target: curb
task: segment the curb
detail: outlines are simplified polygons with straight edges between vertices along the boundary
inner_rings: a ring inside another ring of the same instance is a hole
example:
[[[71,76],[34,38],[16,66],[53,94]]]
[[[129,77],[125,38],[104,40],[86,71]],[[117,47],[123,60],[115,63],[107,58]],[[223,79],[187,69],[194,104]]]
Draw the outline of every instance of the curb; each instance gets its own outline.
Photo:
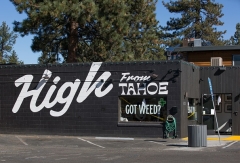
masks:
[[[240,136],[238,135],[234,135],[236,136],[231,136],[223,138],[221,138],[221,137],[220,135],[220,140],[225,141],[240,141]],[[219,140],[219,138],[217,137],[207,137],[207,140]],[[186,140],[187,142],[188,138],[187,136],[186,138],[182,138],[182,140]]]

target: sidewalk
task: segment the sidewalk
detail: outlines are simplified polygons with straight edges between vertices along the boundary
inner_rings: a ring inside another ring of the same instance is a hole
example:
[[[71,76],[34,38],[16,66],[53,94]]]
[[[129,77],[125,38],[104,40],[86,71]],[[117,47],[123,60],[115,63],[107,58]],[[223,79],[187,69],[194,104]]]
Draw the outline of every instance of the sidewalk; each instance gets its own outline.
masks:
[[[207,135],[207,146],[205,147],[187,147],[188,145],[188,137],[180,139],[184,142],[176,143],[180,147],[177,147],[169,149],[167,150],[173,150],[194,151],[200,151],[207,147],[219,147],[226,148],[240,140],[240,136],[238,135],[220,135],[220,142],[218,135]],[[182,144],[182,148],[181,146]]]

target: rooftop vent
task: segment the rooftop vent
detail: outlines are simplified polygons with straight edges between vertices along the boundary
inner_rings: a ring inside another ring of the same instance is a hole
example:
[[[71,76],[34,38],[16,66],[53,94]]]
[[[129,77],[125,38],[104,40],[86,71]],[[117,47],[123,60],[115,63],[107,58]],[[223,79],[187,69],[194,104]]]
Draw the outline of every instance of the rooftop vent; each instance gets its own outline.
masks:
[[[183,45],[183,47],[198,47],[202,46],[202,40],[201,39],[189,38],[190,39],[184,38],[182,43]]]
[[[194,39],[194,47],[198,47],[202,46],[201,41],[201,39]]]
[[[222,66],[222,58],[220,57],[211,57],[211,66]]]

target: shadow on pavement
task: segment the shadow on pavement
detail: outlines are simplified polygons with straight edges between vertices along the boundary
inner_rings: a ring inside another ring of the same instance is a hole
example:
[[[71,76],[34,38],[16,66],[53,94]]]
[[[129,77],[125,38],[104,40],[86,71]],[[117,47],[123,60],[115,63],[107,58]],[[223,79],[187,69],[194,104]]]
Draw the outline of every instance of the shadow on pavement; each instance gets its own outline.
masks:
[[[145,140],[143,141],[156,142],[166,142],[168,141],[156,140]]]
[[[178,144],[167,144],[169,145],[165,145],[168,146],[181,147],[188,147],[188,145]]]

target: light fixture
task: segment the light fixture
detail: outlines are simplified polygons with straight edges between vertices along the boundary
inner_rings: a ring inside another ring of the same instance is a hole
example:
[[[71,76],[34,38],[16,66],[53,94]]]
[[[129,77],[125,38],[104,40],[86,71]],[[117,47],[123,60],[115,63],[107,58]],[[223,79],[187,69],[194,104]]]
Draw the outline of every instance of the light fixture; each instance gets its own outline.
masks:
[[[113,79],[110,79],[106,81],[104,85],[104,87],[108,87],[112,82],[113,84]]]
[[[169,69],[168,72],[169,74],[172,73],[172,69]]]
[[[220,71],[225,71],[226,69],[226,67],[222,66],[220,67],[219,68]]]
[[[179,69],[177,69],[178,72],[183,72]]]
[[[104,79],[100,79],[100,81],[96,84],[96,88],[98,88],[104,83]]]
[[[151,73],[155,72],[155,69],[153,69],[148,71]]]
[[[48,80],[51,76],[52,72],[51,74],[51,71],[47,70],[45,70],[43,75],[42,76],[43,79]]]
[[[154,80],[159,76],[157,74],[153,74],[150,76],[152,80]]]
[[[238,115],[238,111],[234,111],[233,115],[234,114],[236,117]]]
[[[50,79],[49,78],[48,74],[44,74],[42,77],[42,78],[48,80],[46,79]]]

